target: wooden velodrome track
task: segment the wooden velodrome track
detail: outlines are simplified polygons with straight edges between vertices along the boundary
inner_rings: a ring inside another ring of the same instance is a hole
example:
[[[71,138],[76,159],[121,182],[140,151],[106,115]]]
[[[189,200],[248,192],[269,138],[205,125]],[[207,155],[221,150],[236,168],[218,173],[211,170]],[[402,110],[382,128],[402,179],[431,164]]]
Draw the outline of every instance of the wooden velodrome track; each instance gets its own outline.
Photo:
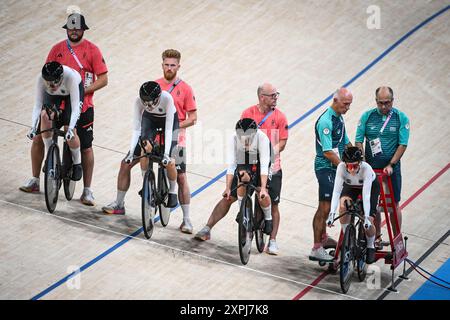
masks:
[[[450,228],[449,130],[450,12],[447,1],[255,1],[171,0],[163,1],[78,1],[90,29],[84,35],[101,48],[109,69],[109,85],[95,94],[95,166],[93,186],[97,206],[85,207],[79,201],[83,183],[78,184],[74,200],[68,203],[62,194],[55,214],[47,214],[41,178],[41,194],[25,194],[17,189],[31,174],[29,154],[31,142],[27,138],[34,98],[35,79],[52,45],[65,37],[66,8],[72,2],[32,1],[0,2],[1,49],[0,66],[1,81],[0,136],[0,298],[9,299],[378,299],[390,283],[390,269],[381,260],[375,264],[381,269],[381,287],[368,290],[367,284],[354,281],[347,296],[340,293],[338,276],[322,274],[325,269],[307,259],[312,245],[312,219],[317,206],[317,183],[314,173],[314,122],[330,101],[317,106],[340,86],[346,84],[354,94],[353,103],[345,119],[350,138],[354,142],[357,122],[363,112],[374,105],[374,90],[382,84],[394,88],[397,107],[408,115],[411,121],[410,143],[402,161],[403,182],[402,199],[404,219],[403,231],[408,237],[409,258],[415,261],[427,253],[420,265],[432,273],[450,257],[449,239],[444,236]],[[253,253],[247,266],[240,264],[237,244],[236,205],[232,207],[230,214],[213,229],[211,241],[199,242],[177,230],[182,218],[180,209],[174,210],[168,227],[157,226],[150,242],[140,232],[140,171],[133,170],[131,187],[126,199],[127,216],[104,216],[100,208],[114,199],[119,163],[128,147],[131,130],[132,105],[141,83],[162,76],[160,52],[168,48],[177,48],[182,54],[180,76],[194,88],[198,105],[198,124],[189,130],[189,154],[188,177],[192,194],[191,213],[195,233],[203,226],[224,188],[224,133],[230,132],[243,109],[257,102],[256,87],[263,82],[272,82],[281,94],[278,106],[286,115],[291,126],[287,147],[282,154],[283,182],[278,256]],[[408,299],[425,281],[413,271],[410,281],[399,284],[399,294],[388,294],[384,299]],[[367,29],[368,5],[377,5],[381,10],[381,29]],[[77,267],[82,269],[75,279],[68,277]],[[338,227],[329,231],[336,237]]]

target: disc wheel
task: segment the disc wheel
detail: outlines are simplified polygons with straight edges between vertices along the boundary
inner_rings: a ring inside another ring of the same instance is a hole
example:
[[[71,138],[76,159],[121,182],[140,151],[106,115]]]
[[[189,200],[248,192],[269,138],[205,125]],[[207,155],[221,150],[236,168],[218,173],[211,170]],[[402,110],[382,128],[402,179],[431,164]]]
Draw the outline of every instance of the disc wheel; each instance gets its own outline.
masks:
[[[68,201],[72,200],[75,191],[76,181],[75,181],[70,178],[72,174],[72,159],[71,152],[67,143],[64,143],[63,153],[62,172],[64,191],[65,196]]]
[[[141,202],[142,221],[144,234],[147,239],[150,239],[152,235],[154,227],[154,217],[156,213],[156,209],[154,195],[153,190],[154,192],[154,181],[152,178],[153,171],[147,171],[144,177],[143,182]]]
[[[340,285],[343,293],[347,293],[350,286],[354,269],[355,257],[354,258],[355,244],[355,229],[353,225],[349,225],[346,230],[342,244],[340,255],[340,271],[339,269],[340,277]]]
[[[241,206],[240,210],[241,210],[239,217],[238,237],[239,251],[241,263],[245,265],[248,263],[250,256],[252,237],[253,239],[252,220],[252,205],[251,200],[247,195],[243,200]]]
[[[51,145],[48,151],[47,156],[45,163],[44,187],[45,195],[46,206],[49,212],[53,213],[57,205],[59,189],[61,185],[60,174],[60,167],[61,169],[59,154],[59,148],[55,145]]]
[[[264,229],[264,215],[260,206],[257,200],[255,200],[255,204],[254,217],[253,221],[255,221],[255,239],[258,252],[261,253],[264,251],[265,245],[265,235],[263,231]]]
[[[162,226],[166,227],[169,223],[170,215],[171,210],[164,205],[167,203],[168,193],[168,182],[167,173],[166,169],[160,167],[158,170],[158,191],[163,199],[162,204],[158,205],[159,209],[160,219]]]
[[[359,223],[358,231],[357,252],[357,256],[356,263],[358,278],[360,282],[364,281],[367,273],[367,268],[366,259],[367,253],[366,238],[365,231],[363,227],[362,223]]]

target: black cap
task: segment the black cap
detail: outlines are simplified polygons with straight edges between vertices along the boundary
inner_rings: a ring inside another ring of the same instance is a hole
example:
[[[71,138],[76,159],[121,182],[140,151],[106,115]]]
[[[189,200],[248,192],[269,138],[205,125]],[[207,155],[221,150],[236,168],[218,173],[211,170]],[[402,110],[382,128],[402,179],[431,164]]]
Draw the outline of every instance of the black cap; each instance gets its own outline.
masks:
[[[83,15],[76,13],[72,13],[74,14],[69,15],[67,21],[67,23],[62,27],[65,29],[78,29],[87,30],[90,28],[86,25],[85,20],[85,19]]]

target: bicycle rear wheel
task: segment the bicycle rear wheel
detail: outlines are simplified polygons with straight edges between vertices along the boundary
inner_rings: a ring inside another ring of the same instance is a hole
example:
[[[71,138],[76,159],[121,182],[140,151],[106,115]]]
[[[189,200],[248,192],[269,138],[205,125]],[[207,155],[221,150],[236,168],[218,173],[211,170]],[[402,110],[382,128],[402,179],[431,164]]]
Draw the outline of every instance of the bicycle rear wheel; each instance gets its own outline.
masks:
[[[341,248],[340,257],[340,285],[343,293],[347,293],[350,286],[354,269],[354,262],[355,236],[355,227],[351,224],[347,226]]]
[[[49,212],[53,213],[57,205],[59,189],[61,185],[60,174],[60,167],[61,169],[59,154],[59,150],[58,145],[54,144],[50,146],[47,154],[47,158],[45,162],[45,175],[44,182],[45,196],[46,206]]]
[[[367,271],[366,257],[367,253],[367,247],[365,231],[362,223],[359,223],[358,230],[358,238],[356,252],[357,252],[356,257],[356,261],[358,278],[361,282],[365,279]]]
[[[154,218],[156,211],[155,201],[154,194],[155,187],[154,186],[154,176],[152,171],[148,170],[145,175],[143,181],[141,204],[142,221],[144,234],[147,239],[150,239],[152,235],[154,226]]]
[[[264,251],[265,245],[265,238],[263,230],[264,230],[264,215],[262,210],[256,198],[255,200],[254,219],[253,219],[255,227],[255,239],[258,252],[261,253]]]
[[[63,184],[64,188],[64,192],[65,196],[68,201],[72,200],[74,194],[76,183],[76,181],[71,180],[72,166],[73,162],[72,161],[72,157],[70,149],[67,143],[65,141],[64,143],[63,151],[62,172]]]
[[[252,209],[252,202],[250,196],[245,196],[242,202],[240,210],[238,233],[239,253],[242,264],[246,265],[249,261],[251,249],[251,244],[253,236],[252,217],[253,214]]]
[[[168,189],[168,184],[167,171],[163,167],[159,167],[158,170],[158,184],[157,189],[162,199],[163,203],[159,205],[159,210],[160,218],[162,226],[166,227],[168,225],[170,217],[170,208],[165,207],[165,203],[167,203],[168,193],[169,187]]]

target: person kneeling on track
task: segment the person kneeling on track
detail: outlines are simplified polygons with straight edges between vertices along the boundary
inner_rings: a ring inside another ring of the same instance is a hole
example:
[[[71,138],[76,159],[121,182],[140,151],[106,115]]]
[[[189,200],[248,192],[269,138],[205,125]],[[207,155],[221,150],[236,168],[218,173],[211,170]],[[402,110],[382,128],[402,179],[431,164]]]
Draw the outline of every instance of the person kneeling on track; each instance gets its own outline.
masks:
[[[238,199],[239,209],[246,192],[245,186],[241,186],[237,188],[239,182],[250,182],[261,189],[258,193],[258,200],[264,215],[265,222],[264,233],[269,235],[272,231],[271,200],[268,190],[268,181],[271,159],[271,145],[267,135],[257,129],[257,125],[255,121],[249,118],[245,118],[238,121],[235,128],[236,132],[232,135],[227,154],[227,160],[228,166],[226,178],[226,188],[222,195],[223,199],[227,201],[234,201],[231,199]],[[221,214],[215,209],[209,219],[207,225],[200,230],[194,237],[199,240],[210,240],[210,232],[214,225],[226,215],[227,211]],[[249,181],[254,168],[256,172],[253,176],[254,181]]]
[[[54,112],[48,114],[43,105],[55,105],[59,110],[64,100],[64,108],[56,125],[59,128],[63,126],[66,132],[65,137],[71,152],[73,164],[71,180],[77,181],[82,178],[81,154],[80,149],[80,141],[75,128],[81,111],[84,92],[81,77],[78,72],[71,68],[63,65],[55,61],[47,62],[43,67],[42,71],[37,80],[36,96],[36,100],[32,115],[32,125],[27,137],[31,140],[36,136],[40,126],[40,131],[51,129],[52,124],[51,119],[55,116]],[[52,143],[52,131],[42,132],[42,136],[45,147],[45,153],[46,155]],[[39,190],[39,178],[33,177],[28,184],[37,186],[37,190]],[[27,189],[22,191],[30,192]]]
[[[362,151],[357,147],[350,147],[344,150],[343,157],[343,162],[340,163],[337,168],[331,204],[330,213],[326,224],[331,227],[333,223],[336,211],[340,201],[340,212],[341,216],[340,221],[343,233],[345,233],[346,228],[350,222],[351,217],[348,215],[342,215],[346,210],[345,202],[351,199],[355,202],[360,194],[362,194],[364,216],[365,216],[364,225],[367,242],[367,251],[366,262],[369,264],[375,262],[375,249],[374,245],[375,237],[375,228],[373,224],[377,209],[380,187],[375,173],[370,165],[363,161]]]
[[[131,168],[137,164],[139,160],[133,158],[140,156],[142,151],[139,142],[139,137],[143,140],[147,152],[151,152],[152,144],[149,142],[154,140],[158,129],[164,130],[164,157],[163,164],[166,168],[169,181],[169,194],[167,208],[174,208],[177,204],[177,192],[176,187],[177,173],[175,165],[175,161],[171,156],[176,144],[179,125],[178,118],[172,97],[167,91],[162,91],[160,85],[154,81],[144,82],[140,89],[140,96],[136,99],[134,109],[133,133],[130,144],[130,149],[126,156],[122,161],[118,177],[116,200],[102,208],[103,213],[121,215],[125,214],[124,199],[130,185],[131,175]],[[143,165],[141,168],[143,176],[147,168]]]

